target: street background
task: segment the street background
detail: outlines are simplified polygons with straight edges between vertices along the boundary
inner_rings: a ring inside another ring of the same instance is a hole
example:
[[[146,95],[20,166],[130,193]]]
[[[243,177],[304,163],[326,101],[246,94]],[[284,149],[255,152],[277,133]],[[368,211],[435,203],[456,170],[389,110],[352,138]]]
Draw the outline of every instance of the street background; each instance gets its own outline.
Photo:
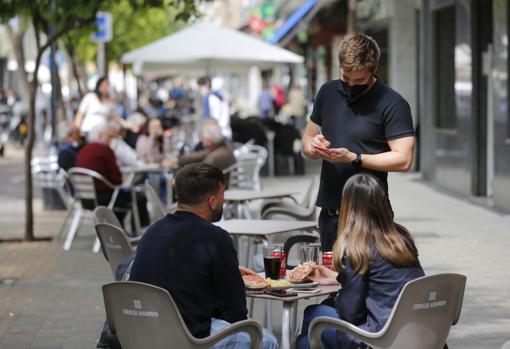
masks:
[[[507,294],[510,287],[510,255],[507,250],[510,245],[510,215],[497,212],[448,194],[424,182],[417,173],[389,175],[390,198],[396,215],[396,220],[408,228],[416,240],[425,273],[456,272],[467,276],[466,290],[460,322],[453,327],[448,340],[451,349],[499,349],[506,340],[510,339],[510,299]],[[17,278],[14,284],[0,284],[0,349],[83,349],[95,347],[105,316],[100,286],[112,280],[110,269],[102,255],[91,252],[94,236],[92,223],[85,220],[70,252],[62,252],[62,241],[21,243],[0,243],[0,278]],[[3,200],[0,214],[0,238],[22,238],[23,227],[22,154],[15,152],[0,163],[0,196]],[[38,197],[35,202],[36,212],[36,237],[56,236],[64,215],[62,211],[43,211],[41,202]],[[298,189],[303,193],[312,175],[319,173],[319,166],[312,166],[305,176],[263,178],[263,188]],[[276,304],[273,313],[273,326],[278,336],[281,317]],[[253,318],[262,321],[262,312],[256,311]],[[306,302],[301,302],[298,314],[302,314]],[[263,309],[261,304],[254,308]]]

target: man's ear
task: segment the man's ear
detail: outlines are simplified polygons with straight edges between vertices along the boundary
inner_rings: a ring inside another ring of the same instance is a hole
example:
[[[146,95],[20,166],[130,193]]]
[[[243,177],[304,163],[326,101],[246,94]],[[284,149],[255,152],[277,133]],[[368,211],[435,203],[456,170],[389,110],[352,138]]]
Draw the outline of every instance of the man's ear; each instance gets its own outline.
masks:
[[[214,209],[216,205],[216,199],[214,195],[211,195],[207,200],[208,207],[212,210],[214,210]]]

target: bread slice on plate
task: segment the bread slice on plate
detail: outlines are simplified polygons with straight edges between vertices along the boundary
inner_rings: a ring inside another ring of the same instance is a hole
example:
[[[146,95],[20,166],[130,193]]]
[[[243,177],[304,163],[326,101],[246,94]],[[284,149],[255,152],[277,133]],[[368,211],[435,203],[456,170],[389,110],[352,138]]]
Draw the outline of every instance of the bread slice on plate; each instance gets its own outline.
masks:
[[[300,283],[306,280],[308,276],[312,273],[314,269],[313,268],[314,263],[312,262],[305,262],[292,269],[288,276],[288,281],[292,283]]]

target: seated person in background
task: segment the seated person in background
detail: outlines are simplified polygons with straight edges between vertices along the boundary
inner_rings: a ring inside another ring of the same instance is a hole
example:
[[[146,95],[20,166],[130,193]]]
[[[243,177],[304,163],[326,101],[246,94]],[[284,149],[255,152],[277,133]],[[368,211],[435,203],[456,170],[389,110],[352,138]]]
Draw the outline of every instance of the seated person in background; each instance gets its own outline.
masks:
[[[135,168],[143,165],[143,162],[137,158],[136,151],[124,141],[123,136],[123,129],[117,124],[113,123],[109,123],[112,133],[112,137],[110,143],[110,147],[114,152],[118,162],[121,167],[128,167]]]
[[[376,332],[383,328],[403,286],[408,282],[425,275],[418,259],[418,252],[410,233],[403,227],[393,222],[393,217],[388,198],[379,180],[368,174],[358,174],[351,177],[346,183],[343,191],[337,239],[333,249],[333,271],[321,266],[314,266],[315,270],[308,278],[325,285],[332,285],[340,283],[342,287],[331,305],[321,304],[309,306],[305,309],[301,333],[296,344],[297,349],[310,348],[308,337],[309,326],[313,319],[320,316],[328,316],[345,320],[369,332]],[[358,339],[343,332],[327,328],[322,334],[321,338],[324,348],[370,348]]]
[[[91,130],[88,135],[90,142],[79,151],[76,161],[76,167],[86,168],[94,171],[100,174],[108,180],[111,184],[116,185],[122,184],[122,175],[117,163],[116,157],[109,145],[114,136],[114,132],[110,124],[100,123]],[[95,182],[96,195],[99,205],[107,206],[114,191],[100,181]],[[136,192],[136,199],[141,225],[145,226],[149,224],[149,218],[146,203],[146,198],[142,192]],[[115,207],[122,208],[129,208],[131,205],[131,195],[130,190],[121,189],[115,203]],[[122,222],[126,212],[119,212],[115,212],[121,223]]]
[[[253,272],[239,266],[236,251],[229,233],[211,223],[221,219],[223,210],[225,182],[224,176],[219,169],[207,164],[201,163],[187,165],[178,171],[175,180],[175,188],[178,200],[176,213],[168,215],[151,225],[139,242],[129,279],[158,286],[168,290],[172,296],[190,332],[197,338],[204,338],[219,331],[233,323],[247,318],[246,293],[241,274]],[[219,342],[212,348],[249,348],[249,336],[244,333],[238,333]],[[264,330],[263,348],[277,348],[277,341],[270,333]]]
[[[136,145],[136,151],[138,158],[142,160],[146,163],[160,163],[164,159],[163,138],[163,129],[161,121],[159,118],[152,118],[147,121],[143,129],[142,133],[138,138]]]
[[[67,171],[71,168],[75,166],[77,154],[85,144],[85,138],[80,135],[78,131],[75,129],[71,130],[65,138],[63,143],[61,144],[58,155],[58,161],[59,167]]]
[[[191,163],[198,162],[203,162],[211,165],[223,170],[232,165],[236,162],[236,159],[231,148],[227,144],[219,126],[212,122],[207,122],[203,124],[201,131],[201,142],[205,150],[194,151],[190,153],[180,156],[177,160],[178,165],[181,166]]]

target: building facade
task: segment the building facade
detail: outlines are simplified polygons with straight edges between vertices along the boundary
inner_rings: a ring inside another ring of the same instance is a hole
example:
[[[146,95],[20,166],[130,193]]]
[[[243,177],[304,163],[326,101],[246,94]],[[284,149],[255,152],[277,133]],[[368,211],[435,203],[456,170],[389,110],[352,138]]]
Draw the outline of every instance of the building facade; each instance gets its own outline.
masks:
[[[419,53],[418,57],[419,75],[418,81],[419,99],[419,143],[420,169],[426,179],[442,187],[466,196],[485,198],[487,203],[503,210],[510,211],[510,127],[508,105],[508,1],[492,0],[424,0],[419,3]]]

